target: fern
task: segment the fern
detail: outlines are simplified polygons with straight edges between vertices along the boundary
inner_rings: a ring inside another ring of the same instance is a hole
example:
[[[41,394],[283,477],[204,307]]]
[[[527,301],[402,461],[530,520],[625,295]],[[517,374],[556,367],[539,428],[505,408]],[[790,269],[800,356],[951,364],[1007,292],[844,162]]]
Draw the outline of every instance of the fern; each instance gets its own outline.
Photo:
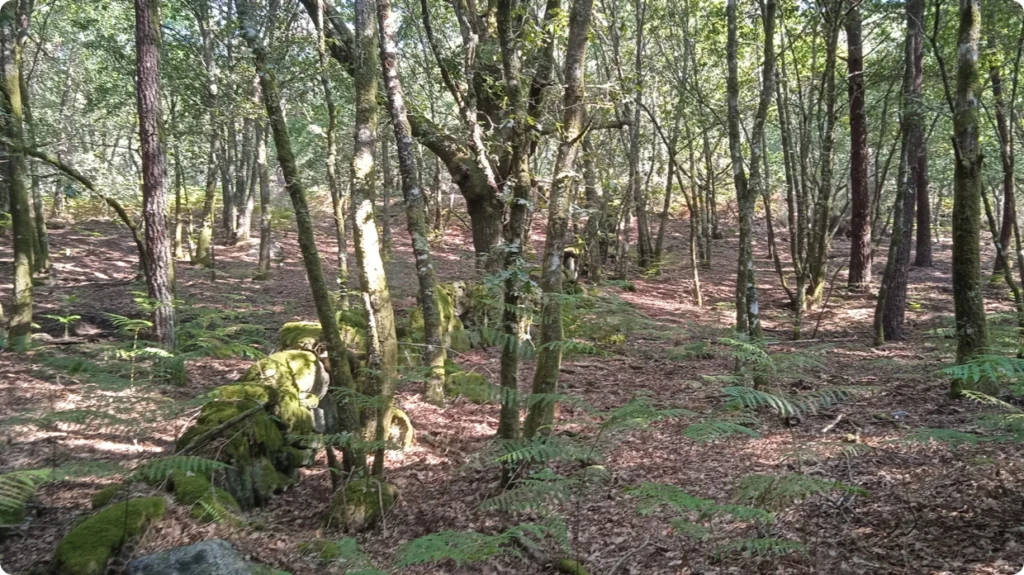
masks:
[[[52,471],[48,469],[36,469],[17,471],[0,475],[0,516],[14,516],[19,515],[27,502],[32,498],[39,487],[52,479]]]
[[[802,474],[795,473],[781,476],[755,474],[746,476],[741,480],[736,492],[735,500],[740,503],[773,510],[783,509],[794,503],[802,501],[812,496],[836,492],[848,495],[868,495],[868,492],[856,486],[852,486],[841,482],[818,478]]]
[[[736,520],[745,521],[757,521],[765,523],[773,521],[774,517],[770,512],[759,508],[740,505],[720,504],[713,500],[696,497],[682,489],[671,485],[659,483],[644,483],[638,486],[629,488],[625,492],[639,500],[637,511],[640,515],[648,515],[658,508],[667,506],[679,513],[695,513],[702,521],[721,515],[726,515]]]
[[[759,437],[758,433],[742,424],[731,421],[720,419],[711,419],[706,421],[688,425],[683,431],[683,435],[700,443],[705,443],[720,440],[735,435],[746,435],[752,437]]]
[[[767,538],[757,538],[755,539],[742,539],[724,544],[717,548],[717,554],[722,555],[732,553],[740,553],[747,556],[760,557],[775,557],[798,552],[806,553],[807,549],[804,544],[791,540]]]
[[[524,511],[543,512],[550,507],[568,502],[588,487],[606,482],[610,476],[602,466],[587,466],[570,477],[560,475],[549,469],[539,471],[517,482],[514,489],[507,490],[496,496],[488,499],[480,504],[481,509],[497,509],[505,512],[512,511]]]
[[[194,456],[183,456],[173,455],[147,461],[136,467],[129,479],[152,483],[157,483],[164,480],[176,471],[209,477],[214,471],[226,468],[226,464],[218,461]]]
[[[507,552],[518,553],[515,544],[535,545],[531,538],[543,539],[549,532],[550,527],[534,524],[522,524],[495,535],[490,535],[468,531],[443,531],[427,535],[408,542],[400,548],[395,566],[402,568],[417,565],[436,565],[443,562],[453,562],[457,568],[467,564],[483,561]]]
[[[781,393],[774,393],[742,386],[731,386],[722,390],[730,399],[729,405],[737,407],[755,409],[765,407],[772,409],[782,417],[790,417],[808,413],[813,414],[846,400],[853,395],[865,391],[861,388],[839,387],[793,395]]]
[[[688,416],[694,416],[698,414],[688,410],[675,408],[660,408],[654,405],[650,398],[644,397],[638,397],[623,405],[608,412],[604,415],[600,426],[603,431],[609,431],[623,429],[633,429],[646,427],[656,422],[668,419],[677,419]]]
[[[903,438],[903,444],[910,444],[914,443],[925,444],[932,442],[943,443],[952,447],[964,445],[977,445],[983,442],[995,440],[994,438],[978,436],[974,434],[951,429],[941,428],[920,428],[912,431]]]

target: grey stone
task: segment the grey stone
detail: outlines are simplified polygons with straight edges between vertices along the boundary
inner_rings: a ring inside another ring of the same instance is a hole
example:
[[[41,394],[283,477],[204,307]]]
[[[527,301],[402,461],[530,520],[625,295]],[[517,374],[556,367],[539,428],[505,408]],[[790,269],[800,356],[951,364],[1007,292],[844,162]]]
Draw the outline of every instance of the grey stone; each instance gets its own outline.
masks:
[[[276,570],[244,560],[239,554],[227,541],[215,539],[203,541],[189,546],[175,548],[155,554],[134,559],[127,566],[127,575],[256,575],[276,572]]]

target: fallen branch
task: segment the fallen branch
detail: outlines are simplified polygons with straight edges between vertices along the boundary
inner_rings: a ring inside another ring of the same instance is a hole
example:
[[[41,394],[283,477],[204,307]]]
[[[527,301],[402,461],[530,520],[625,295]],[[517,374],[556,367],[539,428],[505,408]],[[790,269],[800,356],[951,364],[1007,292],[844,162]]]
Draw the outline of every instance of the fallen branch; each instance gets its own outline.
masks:
[[[5,138],[0,138],[0,143],[13,150],[45,162],[75,180],[110,206],[117,214],[119,218],[131,232],[140,257],[140,261],[145,261],[146,257],[145,243],[141,237],[138,227],[124,208],[117,200],[103,194],[98,188],[93,181],[70,166],[61,161],[58,157],[40,150],[19,145]]]
[[[257,406],[239,414],[222,423],[197,437],[189,444],[175,455],[187,455],[211,440],[219,434],[250,417],[263,410],[263,406]]]

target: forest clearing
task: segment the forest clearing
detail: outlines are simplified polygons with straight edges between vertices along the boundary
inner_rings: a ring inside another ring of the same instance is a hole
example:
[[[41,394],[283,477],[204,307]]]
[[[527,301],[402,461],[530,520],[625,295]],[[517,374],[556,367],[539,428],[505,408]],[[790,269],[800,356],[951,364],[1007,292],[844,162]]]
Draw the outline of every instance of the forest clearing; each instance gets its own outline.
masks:
[[[1014,574],[1024,565],[1024,408],[1024,257],[1017,220],[1014,145],[1024,14],[1013,2],[707,1],[233,0],[17,0],[0,6],[0,517],[0,571],[16,575],[590,574],[835,573]]]

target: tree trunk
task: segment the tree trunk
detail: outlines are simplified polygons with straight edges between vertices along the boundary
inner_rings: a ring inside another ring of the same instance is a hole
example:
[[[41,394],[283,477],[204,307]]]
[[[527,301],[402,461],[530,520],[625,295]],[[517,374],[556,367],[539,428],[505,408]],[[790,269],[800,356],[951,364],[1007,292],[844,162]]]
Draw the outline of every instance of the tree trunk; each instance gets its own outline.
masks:
[[[273,240],[272,224],[270,212],[270,179],[267,149],[267,131],[262,118],[257,118],[255,123],[256,151],[256,170],[258,174],[260,195],[260,238],[258,268],[256,276],[258,280],[268,279],[271,254],[271,247]],[[261,89],[257,86],[258,96],[262,99]]]
[[[562,316],[563,256],[568,225],[570,191],[577,176],[574,167],[584,117],[585,57],[593,0],[574,0],[570,16],[569,38],[565,58],[565,89],[561,127],[562,138],[556,158],[549,197],[547,231],[542,266],[541,286],[543,290],[540,341],[537,364],[532,389],[532,394],[556,394],[562,354],[563,334]],[[531,404],[524,426],[524,437],[531,438],[539,433],[550,434],[554,420],[555,402],[548,398]],[[638,2],[638,10],[642,10],[642,2]]]
[[[635,46],[634,83],[632,87],[635,91],[633,105],[633,116],[630,128],[630,150],[629,154],[630,172],[630,183],[632,198],[635,203],[637,230],[637,243],[638,265],[642,271],[650,266],[652,248],[649,231],[647,207],[647,197],[642,184],[642,176],[640,168],[640,145],[641,111],[643,92],[643,71],[644,49],[643,32],[646,14],[646,0],[635,0],[636,35]]]
[[[208,2],[196,2],[194,10],[194,15],[200,32],[202,47],[202,55],[206,84],[206,90],[204,96],[204,104],[207,110],[209,137],[209,147],[203,208],[200,217],[199,230],[192,262],[207,267],[213,267],[213,234],[218,172],[218,156],[220,129],[218,114],[218,88],[217,79],[218,73],[216,61],[214,57],[213,37]]]
[[[274,139],[278,161],[295,212],[298,241],[317,314],[325,338],[330,369],[331,386],[355,391],[348,367],[348,353],[341,339],[337,320],[315,242],[315,232],[304,188],[294,155],[281,103],[281,96],[273,70],[268,67],[267,50],[257,36],[251,0],[239,0],[238,4],[243,33],[253,55],[255,67],[259,78],[262,97]],[[358,435],[361,429],[354,402],[346,400],[339,405],[339,419],[343,430]],[[347,474],[355,468],[365,469],[365,456],[353,448],[344,449],[344,470]],[[273,30],[273,23],[266,28]]]
[[[1014,172],[1013,145],[1005,111],[1000,70],[998,66],[991,66],[990,72],[998,134],[1000,142],[1000,153],[1003,178],[1003,209],[1001,226],[999,232],[997,246],[997,252],[994,273],[1001,274],[1006,267],[1006,261],[1010,246],[1016,214],[1014,182]]]
[[[437,285],[436,277],[431,260],[428,236],[429,228],[424,195],[418,181],[416,170],[414,145],[408,121],[402,85],[398,73],[398,51],[396,39],[396,24],[391,11],[390,0],[377,0],[377,7],[383,74],[395,136],[404,202],[406,208],[407,226],[411,239],[419,288],[418,298],[423,314],[426,346],[423,353],[424,364],[430,368],[425,378],[424,397],[427,402],[440,406],[444,404],[444,375],[445,352],[442,342],[441,319],[436,297]]]
[[[376,414],[365,422],[367,431],[372,424],[377,441],[383,441],[389,429],[397,366],[397,339],[395,333],[394,316],[384,270],[380,244],[373,211],[375,192],[374,148],[376,144],[378,51],[373,1],[368,0],[355,0],[355,47],[358,55],[354,79],[355,105],[355,134],[352,167],[352,206],[354,218],[353,237],[357,264],[360,271],[360,284],[367,320],[368,359],[367,366],[370,373],[365,393],[379,400]],[[377,450],[373,464],[373,473],[379,477],[383,475],[384,451],[383,446]]]
[[[153,327],[155,339],[171,350],[175,348],[174,276],[166,214],[167,209],[165,191],[166,161],[160,119],[159,55],[160,32],[159,0],[135,0],[135,29],[137,64],[136,90],[143,175],[143,215],[147,257],[144,262],[149,297],[155,300],[156,306],[153,312]]]
[[[852,206],[850,223],[851,231],[851,245],[848,278],[848,286],[852,289],[862,290],[872,282],[871,215],[871,199],[868,186],[868,168],[869,156],[865,102],[860,5],[859,0],[854,0],[848,8],[845,25],[848,45],[848,79],[850,135],[850,193]]]
[[[380,140],[382,179],[382,188],[380,213],[381,225],[381,252],[385,261],[389,261],[391,257],[392,245],[391,214],[391,199],[394,182],[391,164],[391,157],[388,138],[383,136]]]
[[[174,187],[175,193],[173,217],[174,224],[174,228],[172,248],[172,256],[174,260],[185,260],[184,243],[185,230],[184,228],[182,199],[183,177],[183,173],[180,158],[180,150],[175,142],[173,153],[174,161]]]
[[[34,232],[31,214],[31,199],[26,180],[28,172],[24,152],[11,146],[7,146],[6,178],[8,187],[13,233],[14,274],[13,281],[13,299],[7,325],[8,329],[7,348],[20,351],[28,348],[32,328],[33,302],[32,269],[31,265],[33,245],[32,240]],[[2,65],[4,77],[3,103],[5,115],[4,130],[7,138],[19,146],[24,146],[24,133],[20,75],[22,53],[16,38],[21,15],[17,2],[12,2],[0,9],[0,33]]]
[[[952,272],[957,341],[957,363],[964,363],[983,351],[989,344],[980,273],[980,197],[983,185],[982,154],[978,139],[978,111],[979,41],[981,25],[980,5],[978,0],[961,0],[958,39],[958,55],[956,101],[954,120],[954,145],[955,157],[954,186]],[[954,379],[951,390],[954,396],[959,395],[965,382]]]
[[[807,302],[810,308],[821,303],[828,268],[829,254],[832,234],[830,229],[833,193],[835,130],[838,118],[836,111],[836,84],[835,80],[839,29],[843,23],[839,20],[843,2],[836,0],[829,3],[824,15],[827,36],[825,62],[822,80],[825,103],[824,108],[823,131],[820,146],[820,160],[817,196],[814,203],[813,222],[807,256],[809,272],[807,291]]]

